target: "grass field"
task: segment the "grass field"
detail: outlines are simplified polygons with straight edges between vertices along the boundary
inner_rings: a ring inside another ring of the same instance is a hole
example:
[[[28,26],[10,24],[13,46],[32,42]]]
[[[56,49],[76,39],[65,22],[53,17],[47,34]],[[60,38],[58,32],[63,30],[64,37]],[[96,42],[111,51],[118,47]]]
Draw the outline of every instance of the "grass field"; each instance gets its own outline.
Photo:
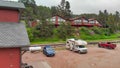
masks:
[[[33,41],[32,40],[31,44],[52,44],[65,43],[65,41],[61,40],[45,40],[37,39]],[[84,41],[91,42],[99,42],[112,41],[116,41],[120,40],[120,38],[110,38],[108,39],[103,39],[91,40],[86,40]]]

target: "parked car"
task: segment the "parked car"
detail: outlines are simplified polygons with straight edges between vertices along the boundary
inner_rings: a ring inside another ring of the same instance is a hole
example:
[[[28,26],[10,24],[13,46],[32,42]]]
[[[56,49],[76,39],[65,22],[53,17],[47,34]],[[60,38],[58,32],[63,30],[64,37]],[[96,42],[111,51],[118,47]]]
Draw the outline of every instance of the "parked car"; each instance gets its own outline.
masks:
[[[105,42],[107,43],[98,43],[98,47],[106,48],[111,49],[115,49],[116,48],[116,44],[114,44],[110,42]]]
[[[48,45],[44,47],[43,50],[43,55],[44,53],[47,57],[51,56],[55,56],[55,50],[49,45]]]

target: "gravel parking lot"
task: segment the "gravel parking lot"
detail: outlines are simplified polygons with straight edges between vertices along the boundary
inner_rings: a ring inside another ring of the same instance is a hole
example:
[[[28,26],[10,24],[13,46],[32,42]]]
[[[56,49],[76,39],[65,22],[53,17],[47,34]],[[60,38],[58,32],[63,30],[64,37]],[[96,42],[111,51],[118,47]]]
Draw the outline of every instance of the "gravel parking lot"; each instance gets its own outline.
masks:
[[[60,50],[56,51],[56,55],[53,57],[46,57],[42,52],[36,53],[32,53],[28,52],[24,54],[22,58],[23,62],[29,63],[44,62],[45,62],[44,67],[45,68],[45,64],[46,66],[46,68],[51,68],[49,67],[54,68],[120,68],[120,44],[117,44],[117,48],[115,50],[111,50],[103,48],[99,48],[96,46],[87,46],[88,48],[88,53],[86,54],[80,54],[67,50]],[[40,66],[36,68],[43,68],[42,64],[43,66],[43,64],[40,63]]]

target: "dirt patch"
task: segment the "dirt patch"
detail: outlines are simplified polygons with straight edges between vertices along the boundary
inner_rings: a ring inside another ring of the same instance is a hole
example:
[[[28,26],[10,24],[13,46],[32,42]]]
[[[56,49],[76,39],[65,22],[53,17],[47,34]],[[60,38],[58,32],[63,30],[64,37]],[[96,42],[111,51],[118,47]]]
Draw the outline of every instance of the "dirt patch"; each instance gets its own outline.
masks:
[[[27,53],[23,55],[23,62],[38,62],[42,61],[40,62],[44,61],[48,63],[52,68],[120,68],[120,47],[119,44],[115,50],[111,50],[103,48],[99,48],[96,46],[88,47],[88,53],[86,54],[80,54],[67,50],[58,50],[56,51],[56,55],[53,57],[47,57],[41,52],[33,54],[35,53],[33,53],[27,52]]]

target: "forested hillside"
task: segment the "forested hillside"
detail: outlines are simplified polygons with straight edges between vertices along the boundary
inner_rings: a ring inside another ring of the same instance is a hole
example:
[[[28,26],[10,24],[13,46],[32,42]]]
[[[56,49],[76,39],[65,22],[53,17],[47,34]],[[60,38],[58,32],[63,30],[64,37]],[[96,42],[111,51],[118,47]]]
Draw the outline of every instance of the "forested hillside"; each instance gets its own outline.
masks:
[[[19,0],[19,2],[21,2],[25,4],[26,8],[25,9],[23,13],[22,11],[22,17],[24,17],[27,24],[29,20],[34,20],[39,19],[41,24],[36,27],[32,28],[27,27],[29,35],[29,36],[31,40],[32,41],[36,39],[48,40],[52,38],[54,40],[65,40],[67,38],[73,37],[77,38],[88,39],[94,39],[115,38],[120,37],[118,36],[120,35],[115,33],[119,33],[120,29],[120,15],[119,11],[115,10],[117,11],[113,13],[109,13],[109,11],[105,10],[104,11],[98,10],[99,12],[99,14],[82,14],[74,15],[74,12],[73,14],[71,9],[70,11],[71,5],[70,7],[70,3],[69,1],[61,0],[60,4],[58,6],[54,6],[50,7],[39,5],[40,6],[36,5],[36,4],[35,0]],[[51,17],[55,15],[57,15],[67,18],[82,17],[91,18],[95,18],[101,23],[103,27],[102,28],[98,27],[92,27],[91,29],[84,27],[77,28],[73,27],[72,27],[68,24],[69,25],[62,24],[60,27],[56,28],[55,29],[54,25],[49,25],[45,23],[46,19]],[[81,9],[79,8],[78,8],[79,10]],[[39,26],[39,30],[38,28]]]

